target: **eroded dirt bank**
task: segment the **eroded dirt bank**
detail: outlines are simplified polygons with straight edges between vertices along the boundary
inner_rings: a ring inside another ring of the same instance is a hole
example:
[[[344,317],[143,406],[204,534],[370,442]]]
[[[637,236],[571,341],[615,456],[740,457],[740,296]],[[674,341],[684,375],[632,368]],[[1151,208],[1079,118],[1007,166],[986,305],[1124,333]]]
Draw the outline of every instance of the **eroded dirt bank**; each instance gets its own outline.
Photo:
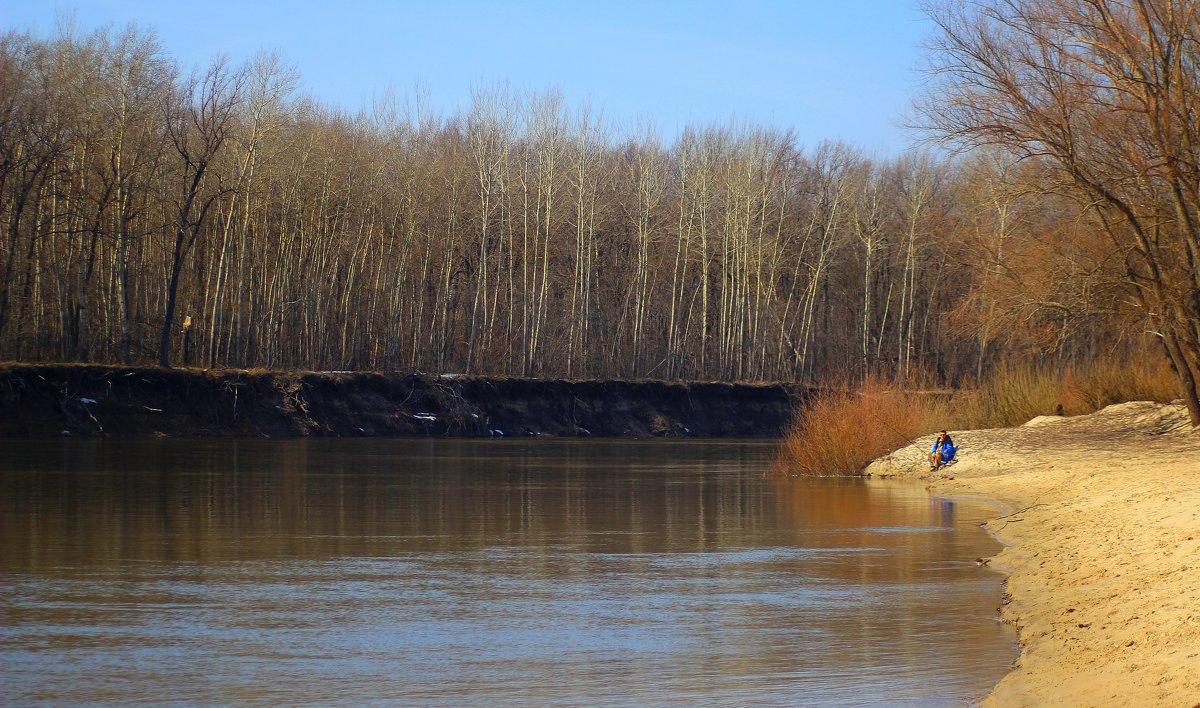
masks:
[[[1200,431],[1191,429],[1183,406],[1140,402],[1115,405],[1088,416],[1036,418],[1019,428],[956,432],[960,461],[932,484],[936,494],[989,497],[1006,505],[1004,514],[988,524],[1008,546],[991,561],[1010,573],[1001,617],[1017,626],[1022,651],[1013,671],[999,683],[983,705],[1008,706],[1192,706],[1200,704]],[[925,456],[933,437],[924,438],[872,464],[867,471],[878,476],[929,477]]]
[[[793,406],[810,394],[806,388],[784,385],[508,379],[352,372],[285,372],[140,368],[88,365],[0,365],[0,437],[98,436],[462,436],[735,437],[778,437],[790,419]]]

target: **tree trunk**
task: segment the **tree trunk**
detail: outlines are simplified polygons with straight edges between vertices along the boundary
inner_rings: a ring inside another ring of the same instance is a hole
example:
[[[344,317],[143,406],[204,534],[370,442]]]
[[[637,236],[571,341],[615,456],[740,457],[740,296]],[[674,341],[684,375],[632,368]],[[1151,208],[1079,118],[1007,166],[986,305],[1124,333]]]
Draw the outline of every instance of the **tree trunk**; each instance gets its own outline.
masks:
[[[170,366],[169,360],[171,337],[177,298],[178,286],[183,263],[183,257],[185,234],[183,230],[179,230],[176,235],[170,279],[168,283],[166,308],[160,335],[159,366],[165,368]]]

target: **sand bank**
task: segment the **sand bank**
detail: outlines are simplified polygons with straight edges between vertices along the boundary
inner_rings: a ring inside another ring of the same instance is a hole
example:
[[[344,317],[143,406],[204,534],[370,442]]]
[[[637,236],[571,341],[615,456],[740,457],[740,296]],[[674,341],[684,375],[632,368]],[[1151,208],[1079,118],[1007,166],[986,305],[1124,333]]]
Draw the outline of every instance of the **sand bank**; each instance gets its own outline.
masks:
[[[1116,405],[1088,416],[1035,418],[1020,428],[951,432],[960,448],[960,461],[938,476],[931,487],[939,494],[988,497],[1002,502],[1006,512],[988,524],[1007,547],[990,561],[1010,573],[1001,617],[1017,627],[1022,651],[1011,672],[994,689],[983,705],[1006,706],[1043,705],[1200,705],[1200,432],[1190,429],[1183,406],[1138,402]],[[873,463],[867,471],[876,476],[930,476],[925,456],[933,441],[930,436]]]

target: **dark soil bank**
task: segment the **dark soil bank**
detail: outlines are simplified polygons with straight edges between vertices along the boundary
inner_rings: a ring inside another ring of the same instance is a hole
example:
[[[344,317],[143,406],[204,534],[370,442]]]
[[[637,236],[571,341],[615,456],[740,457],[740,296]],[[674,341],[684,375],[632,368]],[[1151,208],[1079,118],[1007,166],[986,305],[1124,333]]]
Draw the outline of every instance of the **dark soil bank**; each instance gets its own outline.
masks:
[[[134,368],[87,365],[7,365],[0,367],[0,437],[99,436],[440,436],[480,437],[484,436],[713,437],[779,437],[791,417],[792,407],[810,395],[809,389],[791,385],[543,380],[372,373],[320,373]]]

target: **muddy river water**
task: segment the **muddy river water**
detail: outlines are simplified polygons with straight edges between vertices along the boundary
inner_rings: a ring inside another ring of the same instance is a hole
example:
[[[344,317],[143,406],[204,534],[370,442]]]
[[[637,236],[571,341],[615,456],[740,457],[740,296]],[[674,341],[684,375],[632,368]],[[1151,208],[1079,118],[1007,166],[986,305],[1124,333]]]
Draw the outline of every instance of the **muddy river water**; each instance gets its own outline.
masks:
[[[973,561],[999,547],[977,524],[995,512],[990,507],[931,497],[919,484],[862,480],[780,480],[766,474],[775,445],[762,441],[308,440],[3,441],[0,445],[0,661],[4,704],[176,703],[530,705],[852,705],[900,703],[960,705],[986,694],[1016,656],[1013,632],[996,620],[1003,576]]]

